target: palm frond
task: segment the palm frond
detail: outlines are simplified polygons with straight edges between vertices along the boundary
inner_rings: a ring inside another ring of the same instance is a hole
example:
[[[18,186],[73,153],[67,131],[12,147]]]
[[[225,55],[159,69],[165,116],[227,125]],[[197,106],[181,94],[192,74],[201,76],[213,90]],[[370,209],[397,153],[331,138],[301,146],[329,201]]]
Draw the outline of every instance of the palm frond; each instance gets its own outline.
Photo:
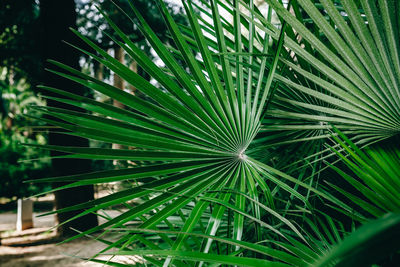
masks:
[[[159,235],[162,245],[149,239],[142,233],[124,235],[100,253],[116,248],[143,255],[168,256],[164,264],[173,263],[181,266],[182,261],[194,259],[215,262],[215,236],[221,231],[236,244],[223,247],[227,255],[219,258],[220,262],[227,264],[234,262],[254,262],[254,266],[265,265],[284,265],[264,259],[249,259],[238,257],[246,225],[255,223],[264,226],[264,230],[256,229],[259,240],[268,235],[282,235],[272,224],[280,221],[296,233],[297,237],[305,241],[297,227],[277,212],[268,179],[272,177],[270,173],[266,175],[247,152],[260,127],[265,107],[271,95],[270,90],[285,35],[283,26],[274,50],[270,55],[272,59],[268,72],[251,70],[250,66],[243,70],[244,56],[240,56],[245,48],[241,30],[244,20],[239,10],[239,1],[235,6],[233,27],[236,31],[232,40],[225,35],[226,22],[220,16],[220,1],[211,1],[210,12],[216,32],[214,39],[205,36],[202,22],[190,1],[183,3],[189,21],[191,35],[184,34],[181,26],[176,24],[162,1],[157,1],[160,11],[166,22],[174,47],[164,45],[132,3],[130,11],[121,10],[122,14],[134,21],[164,64],[165,68],[160,68],[146,56],[100,8],[99,11],[115,31],[118,37],[109,36],[160,85],[157,87],[112,57],[95,43],[78,32],[74,31],[95,53],[76,47],[80,51],[102,64],[147,96],[149,100],[145,100],[58,62],[51,62],[64,71],[50,71],[114,99],[125,105],[123,109],[42,85],[44,90],[56,93],[48,99],[83,108],[87,113],[46,107],[34,108],[44,115],[40,119],[47,123],[64,129],[66,134],[123,145],[130,149],[115,149],[51,146],[41,147],[66,153],[64,157],[135,161],[136,167],[69,176],[40,179],[35,182],[50,182],[63,181],[71,183],[55,190],[76,186],[133,180],[137,186],[82,204],[55,211],[62,212],[86,208],[72,219],[139,198],[145,200],[134,206],[129,206],[127,211],[94,228],[78,234],[64,241],[69,241],[104,229],[106,234],[114,229],[126,227],[133,221],[138,222],[141,229],[163,230],[165,225],[169,231],[176,231],[175,226],[168,221],[172,218],[179,218],[180,232],[174,237],[164,234]],[[275,177],[275,182],[286,191],[300,201],[307,202],[303,196]],[[273,222],[267,224],[260,219],[266,212],[274,216]],[[256,32],[255,17],[245,20],[252,32]],[[266,198],[268,205],[260,212],[259,198]],[[135,246],[147,246],[152,249],[148,251],[135,250]],[[208,237],[200,239],[196,236],[182,233],[197,233]],[[266,53],[270,42],[265,42],[262,49]],[[258,77],[261,82],[254,84],[254,77]],[[263,55],[260,64],[267,64]],[[233,53],[233,60],[226,53]],[[259,61],[255,55],[252,61]],[[250,42],[255,48],[257,43]],[[161,248],[170,250],[162,252]]]

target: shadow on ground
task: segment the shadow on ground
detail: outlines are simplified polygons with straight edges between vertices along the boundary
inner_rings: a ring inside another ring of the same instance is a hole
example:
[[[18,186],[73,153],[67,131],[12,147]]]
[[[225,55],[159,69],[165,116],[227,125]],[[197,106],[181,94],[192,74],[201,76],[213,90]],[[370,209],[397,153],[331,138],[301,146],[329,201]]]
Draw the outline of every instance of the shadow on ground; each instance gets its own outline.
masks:
[[[104,266],[103,264],[85,261],[80,258],[87,258],[92,256],[106,247],[105,245],[97,241],[86,238],[82,238],[66,243],[59,245],[57,243],[62,240],[53,232],[47,231],[56,224],[55,216],[51,215],[42,217],[36,217],[45,212],[52,210],[52,200],[46,200],[44,201],[35,201],[34,206],[34,228],[18,232],[15,229],[17,216],[15,203],[9,203],[0,207],[0,238],[1,242],[0,249],[0,267],[7,267],[77,267],[81,266],[94,267]],[[112,259],[123,264],[123,262],[131,264],[142,260],[122,257]],[[119,215],[119,212],[113,211],[106,211],[112,217]],[[104,260],[108,260],[110,256],[106,256],[98,258]],[[101,223],[105,222],[104,218],[99,218]]]

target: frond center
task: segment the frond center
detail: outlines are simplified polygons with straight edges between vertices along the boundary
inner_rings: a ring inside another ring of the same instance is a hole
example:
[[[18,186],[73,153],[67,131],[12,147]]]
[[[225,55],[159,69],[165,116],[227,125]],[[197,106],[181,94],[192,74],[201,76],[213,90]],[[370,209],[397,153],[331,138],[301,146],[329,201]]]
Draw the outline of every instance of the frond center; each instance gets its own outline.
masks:
[[[238,159],[242,161],[245,161],[247,159],[247,155],[245,153],[245,149],[242,149],[242,151],[241,149],[237,155]]]

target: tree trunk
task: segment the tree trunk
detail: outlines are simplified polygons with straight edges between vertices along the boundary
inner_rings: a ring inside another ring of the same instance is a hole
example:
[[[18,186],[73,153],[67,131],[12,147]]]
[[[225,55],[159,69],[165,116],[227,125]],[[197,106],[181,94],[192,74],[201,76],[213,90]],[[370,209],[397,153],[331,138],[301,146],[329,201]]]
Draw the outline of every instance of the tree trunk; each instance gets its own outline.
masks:
[[[101,63],[96,62],[94,65],[95,73],[95,78],[101,81],[103,81],[104,75],[104,65]]]
[[[114,58],[120,62],[120,63],[124,64],[125,62],[124,56],[125,56],[124,50],[121,47],[117,46],[114,49]],[[114,73],[113,76],[113,80],[114,86],[122,90],[126,89],[125,88],[125,83],[123,79],[121,77]],[[119,108],[123,109],[124,105],[120,102],[114,99],[113,100],[113,105]],[[112,144],[112,148],[115,149],[123,149],[123,146],[119,144]],[[114,160],[112,164],[117,165],[118,160]]]
[[[132,61],[130,67],[130,68],[133,72],[138,73],[138,65],[136,61]],[[137,88],[132,85],[129,85],[129,88],[132,94],[135,95],[136,95],[136,92]]]
[[[74,0],[40,0],[40,12],[43,34],[43,52],[44,60],[51,59],[64,63],[74,68],[79,69],[79,52],[61,41],[65,40],[75,44],[79,43],[78,39],[69,29],[69,27],[76,28],[76,17],[75,4]],[[94,191],[93,186],[85,186],[59,191],[55,193],[55,204],[57,210],[63,208],[73,205],[90,201],[94,198]],[[52,164],[54,171],[54,175],[59,176],[81,173],[90,171],[92,163],[88,160],[66,159],[53,159]],[[83,231],[98,225],[97,216],[94,214],[89,214],[66,224],[62,226],[58,229],[61,235],[66,236],[77,233],[71,229]],[[75,83],[48,72],[44,73],[42,81],[46,85],[65,90],[69,92],[81,95],[85,94],[85,89]],[[86,147],[89,145],[88,140],[83,138],[55,133],[49,133],[49,143],[52,145],[62,145]],[[81,210],[58,214],[58,222],[61,223],[83,211]],[[47,101],[47,105],[53,107],[80,110],[55,101]],[[57,69],[53,65],[46,63],[46,68]],[[57,183],[52,187],[60,187],[63,183]],[[57,152],[52,152],[53,157],[61,154]]]
[[[124,56],[125,56],[124,50],[121,47],[117,46],[114,49],[114,58],[120,62],[120,63],[124,64],[125,62]],[[113,80],[114,86],[122,90],[126,89],[125,88],[125,83],[123,79],[121,77],[114,73],[113,78]],[[124,108],[124,105],[118,101],[114,99],[113,101],[113,105],[120,108]]]

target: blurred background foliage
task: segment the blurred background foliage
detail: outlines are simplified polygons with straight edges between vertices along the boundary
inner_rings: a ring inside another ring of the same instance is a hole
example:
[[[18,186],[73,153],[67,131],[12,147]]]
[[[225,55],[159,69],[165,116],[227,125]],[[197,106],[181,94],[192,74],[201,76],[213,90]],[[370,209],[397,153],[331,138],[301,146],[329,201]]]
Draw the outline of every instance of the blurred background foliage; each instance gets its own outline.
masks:
[[[39,193],[50,188],[31,183],[23,184],[23,180],[45,177],[50,167],[50,162],[47,151],[39,150],[30,147],[22,146],[21,143],[36,144],[46,144],[46,134],[40,131],[33,131],[32,126],[43,126],[43,124],[26,120],[23,115],[27,114],[29,105],[43,104],[43,101],[36,96],[30,88],[30,84],[23,78],[17,81],[10,81],[6,68],[2,68],[0,78],[1,95],[0,132],[0,175],[1,179],[0,196],[8,198],[19,197],[24,197]],[[30,124],[29,128],[25,127]]]
[[[23,183],[24,180],[46,177],[52,174],[52,163],[48,151],[36,149],[32,147],[21,146],[22,143],[33,144],[48,144],[48,135],[46,125],[29,119],[25,116],[30,105],[41,105],[46,104],[46,99],[41,97],[42,92],[36,87],[45,80],[46,52],[45,44],[47,37],[43,26],[45,22],[41,16],[41,0],[5,0],[0,2],[0,140],[0,198],[14,199],[39,193],[49,189],[49,186],[35,185],[31,183]],[[122,12],[109,1],[99,0],[75,0],[76,14],[76,25],[79,31],[92,40],[96,40],[100,45],[112,55],[116,56],[118,47],[108,35],[119,39],[102,17],[98,15],[96,6],[100,6],[110,14],[113,20],[117,22],[135,43],[150,57],[156,60],[156,56],[135,24],[124,16],[120,16]],[[152,1],[140,0],[136,3],[143,15],[150,23],[161,40],[167,43],[169,39],[163,19]],[[113,75],[109,70],[87,56],[81,53],[79,64],[83,71],[109,83],[115,83]],[[92,170],[109,169],[124,163],[100,160],[92,160],[91,165]],[[167,4],[176,21],[182,24],[187,24],[182,8],[172,4]],[[119,60],[131,65],[142,76],[149,80],[149,76],[127,56],[123,54]],[[84,94],[103,102],[113,104],[113,100],[92,92],[87,92]],[[94,141],[90,141],[92,146],[101,147],[106,147],[109,145]],[[123,89],[132,92],[136,90],[128,85],[122,84]],[[128,7],[128,1],[119,1],[122,8]],[[147,96],[139,95],[144,98]]]

